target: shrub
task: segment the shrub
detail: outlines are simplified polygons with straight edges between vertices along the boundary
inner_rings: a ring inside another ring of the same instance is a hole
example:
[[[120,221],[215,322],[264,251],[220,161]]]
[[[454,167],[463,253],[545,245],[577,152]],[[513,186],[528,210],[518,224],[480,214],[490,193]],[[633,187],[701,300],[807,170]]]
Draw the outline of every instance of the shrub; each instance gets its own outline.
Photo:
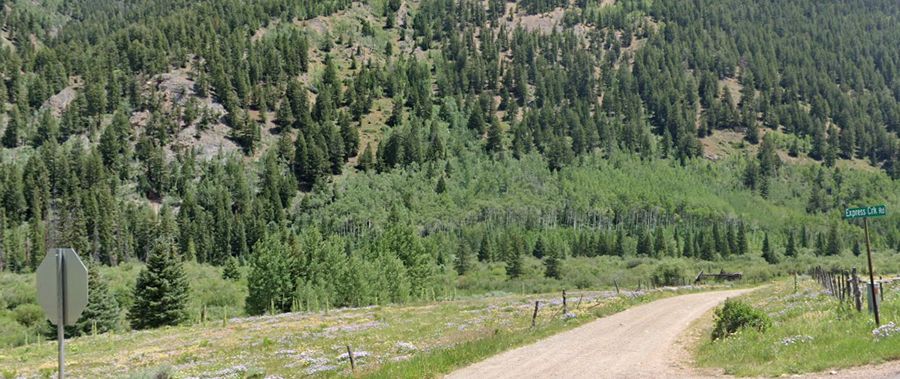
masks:
[[[680,285],[682,280],[684,277],[684,266],[676,262],[667,261],[660,264],[656,267],[653,273],[653,280],[657,285],[668,286],[675,286]]]
[[[0,274],[0,288],[4,289],[0,293],[0,304],[4,304],[4,308],[13,309],[22,304],[36,303],[36,291],[32,275],[28,275],[12,274],[4,272]]]
[[[155,368],[147,369],[145,371],[130,375],[128,378],[131,379],[171,379],[173,376],[171,367],[164,366]]]
[[[27,328],[13,319],[5,317],[0,317],[0,330],[3,330],[0,334],[0,346],[4,347],[13,346],[18,346],[24,343],[26,336],[29,332]]]
[[[14,309],[15,318],[17,322],[27,327],[31,327],[44,320],[44,313],[41,307],[36,304],[22,304]]]
[[[721,308],[717,308],[715,312],[715,325],[712,334],[712,339],[715,340],[726,337],[733,334],[739,330],[745,328],[751,328],[762,332],[771,326],[771,321],[767,315],[760,310],[754,308],[748,304],[737,300],[728,299]]]

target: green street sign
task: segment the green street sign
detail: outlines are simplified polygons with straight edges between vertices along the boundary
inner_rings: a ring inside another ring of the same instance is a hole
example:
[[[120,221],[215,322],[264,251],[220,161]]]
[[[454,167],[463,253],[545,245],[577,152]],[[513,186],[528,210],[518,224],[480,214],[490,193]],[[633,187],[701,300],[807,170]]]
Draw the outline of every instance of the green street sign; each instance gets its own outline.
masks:
[[[862,218],[881,217],[887,215],[886,205],[878,205],[876,206],[865,207],[859,208],[846,208],[844,215],[844,219],[852,219]]]

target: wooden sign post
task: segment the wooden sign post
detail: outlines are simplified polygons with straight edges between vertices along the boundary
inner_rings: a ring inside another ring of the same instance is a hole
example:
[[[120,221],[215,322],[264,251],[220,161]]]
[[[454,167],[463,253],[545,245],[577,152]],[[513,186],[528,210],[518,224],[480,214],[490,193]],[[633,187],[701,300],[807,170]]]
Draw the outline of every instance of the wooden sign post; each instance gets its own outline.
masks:
[[[886,205],[873,206],[860,208],[849,208],[845,210],[844,219],[851,219],[862,218],[864,223],[864,227],[866,243],[868,265],[870,280],[870,293],[872,300],[872,307],[876,324],[876,327],[880,326],[880,318],[877,300],[875,290],[874,274],[868,226],[868,219],[874,217],[882,217],[887,215]]]

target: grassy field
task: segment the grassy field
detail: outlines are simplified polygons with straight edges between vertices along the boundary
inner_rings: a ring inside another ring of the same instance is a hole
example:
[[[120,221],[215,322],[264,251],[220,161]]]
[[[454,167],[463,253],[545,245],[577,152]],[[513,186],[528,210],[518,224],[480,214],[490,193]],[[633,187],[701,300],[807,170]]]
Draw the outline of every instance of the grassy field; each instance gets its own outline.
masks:
[[[730,337],[713,342],[709,337],[712,324],[708,323],[704,326],[703,339],[696,353],[696,361],[700,367],[724,369],[725,373],[740,376],[776,376],[815,372],[883,362],[900,358],[900,329],[895,326],[883,326],[882,336],[877,336],[872,315],[866,312],[864,299],[863,312],[859,313],[832,297],[816,282],[808,278],[801,278],[796,292],[793,280],[783,280],[747,295],[743,299],[768,314],[772,321],[772,327],[766,331],[744,330]],[[900,286],[885,287],[885,296],[881,311],[882,326],[900,320]]]
[[[353,348],[357,373],[374,377],[424,377],[446,372],[512,347],[520,345],[646,301],[699,289],[670,289],[648,292],[624,292],[619,297],[613,292],[573,292],[569,294],[569,316],[563,316],[560,295],[550,295],[484,297],[415,306],[392,306],[334,310],[320,313],[299,313],[211,321],[201,325],[77,338],[67,342],[67,369],[72,377],[87,378],[118,377],[143,378],[164,370],[180,378],[204,378],[215,377],[238,378],[273,376],[292,377],[303,375],[324,377],[343,376],[351,373],[346,351],[348,344]],[[6,377],[48,377],[56,371],[56,342],[43,342],[0,351],[0,374]],[[535,300],[542,304],[536,329],[529,328]]]

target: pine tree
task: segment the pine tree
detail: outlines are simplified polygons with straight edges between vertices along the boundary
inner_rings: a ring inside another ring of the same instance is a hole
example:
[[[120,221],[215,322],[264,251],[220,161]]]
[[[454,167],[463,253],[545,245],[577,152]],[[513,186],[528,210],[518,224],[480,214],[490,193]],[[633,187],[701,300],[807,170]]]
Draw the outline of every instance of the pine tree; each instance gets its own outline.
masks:
[[[552,250],[548,255],[544,262],[545,268],[545,277],[557,279],[561,279],[561,261],[556,250]]]
[[[826,243],[822,233],[817,231],[816,235],[815,248],[815,253],[817,256],[821,256],[825,254],[826,250]]]
[[[470,130],[479,134],[483,133],[484,129],[484,116],[480,108],[476,107],[472,111],[469,116],[467,125]]]
[[[782,163],[777,154],[775,144],[770,136],[766,135],[764,138],[757,155],[759,162],[760,174],[764,176],[770,177],[776,174]]]
[[[340,127],[340,134],[344,144],[344,153],[346,157],[353,157],[357,156],[359,147],[360,140],[358,128],[352,123],[346,112],[341,112],[339,115],[339,119],[338,123]]]
[[[293,126],[295,122],[294,114],[288,101],[284,101],[280,103],[276,112],[276,120],[277,124],[283,127]]]
[[[30,244],[30,259],[29,265],[32,270],[36,270],[41,261],[44,257],[46,253],[46,232],[44,222],[40,219],[40,214],[39,212],[31,223],[31,230],[29,235],[31,243]]]
[[[365,148],[362,154],[359,158],[357,168],[367,172],[373,170],[375,167],[375,161],[373,156],[371,144],[367,143]]]
[[[777,254],[774,250],[770,244],[767,232],[764,237],[762,248],[763,257],[767,263],[772,264],[777,264],[780,260]]]
[[[127,116],[123,110],[118,110],[113,116],[112,122],[106,128],[101,136],[98,148],[102,156],[103,162],[107,169],[114,173],[123,179],[127,177],[128,163],[131,153],[130,147],[131,129],[130,123]]]
[[[702,230],[698,232],[698,236],[696,239],[699,245],[700,249],[700,259],[708,261],[715,261],[718,257],[715,250],[714,241],[712,237],[708,235]]]
[[[746,127],[747,127],[745,139],[750,143],[755,145],[759,143],[759,127],[755,121],[749,122],[748,120]]]
[[[720,230],[718,223],[713,223],[712,234],[714,244],[714,248],[717,253],[722,256],[727,255],[727,251],[726,242]]]
[[[507,242],[511,245],[507,247],[506,268],[506,273],[509,278],[517,278],[521,276],[523,272],[523,259],[521,251],[512,246],[512,242]]]
[[[809,233],[807,229],[807,226],[805,224],[801,227],[800,236],[800,246],[807,248],[809,247]]]
[[[749,242],[747,238],[746,229],[745,224],[741,223],[738,233],[737,240],[738,253],[742,255],[746,255],[749,251]]]
[[[390,115],[386,123],[389,126],[394,127],[400,125],[403,121],[404,116],[403,115],[404,108],[403,107],[403,101],[398,98],[394,98],[392,104],[392,110]]]
[[[444,176],[442,175],[439,179],[436,186],[435,191],[438,194],[442,194],[447,191],[446,190],[447,185]]]
[[[22,137],[24,125],[24,119],[14,107],[7,117],[7,124],[0,142],[4,148],[14,148],[18,146]]]
[[[657,229],[655,233],[655,241],[654,245],[655,257],[658,258],[667,255],[667,250],[668,250],[664,233],[662,229]]]
[[[625,246],[625,239],[626,237],[623,229],[620,228],[618,231],[616,241],[615,250],[615,254],[620,257],[625,257],[627,254]]]
[[[88,293],[88,303],[77,323],[71,327],[73,335],[83,335],[106,332],[115,330],[119,327],[120,311],[119,304],[110,290],[107,280],[100,273],[97,264],[92,264],[89,269],[88,281],[90,290]],[[68,336],[70,331],[68,326],[66,331]]]
[[[481,245],[478,252],[478,260],[481,262],[493,262],[494,260],[492,243],[489,237],[485,236],[482,241]]]
[[[486,145],[485,148],[488,153],[499,153],[504,150],[503,143],[503,138],[499,120],[495,117],[492,117],[489,129],[488,129]]]
[[[857,239],[854,243],[852,250],[853,254],[858,257],[859,256],[861,255],[861,249],[860,244],[858,240]]]
[[[544,259],[542,258],[546,255],[545,253],[545,249],[544,242],[542,237],[538,237],[538,238],[532,251],[532,256],[537,259]]]
[[[456,272],[460,275],[464,275],[470,270],[472,263],[472,253],[471,249],[467,243],[462,243],[459,248],[456,255],[454,265]]]
[[[234,256],[230,256],[227,260],[223,270],[222,278],[234,281],[240,280],[241,276],[241,273],[239,269],[239,262]]]
[[[789,231],[788,233],[787,244],[785,254],[788,257],[796,257],[797,255],[797,249],[794,235],[793,231]]]
[[[155,242],[146,266],[138,276],[134,292],[134,302],[129,311],[129,321],[134,329],[146,329],[179,324],[186,319],[187,314],[185,309],[188,299],[189,289],[182,263],[177,257],[172,242],[162,237]]]
[[[648,233],[642,230],[640,233],[638,238],[637,251],[638,256],[651,256],[653,253],[653,247],[651,239]]]
[[[841,250],[840,238],[838,229],[836,224],[832,224],[832,225],[829,231],[826,249],[826,254],[830,256],[835,256],[840,254]]]

